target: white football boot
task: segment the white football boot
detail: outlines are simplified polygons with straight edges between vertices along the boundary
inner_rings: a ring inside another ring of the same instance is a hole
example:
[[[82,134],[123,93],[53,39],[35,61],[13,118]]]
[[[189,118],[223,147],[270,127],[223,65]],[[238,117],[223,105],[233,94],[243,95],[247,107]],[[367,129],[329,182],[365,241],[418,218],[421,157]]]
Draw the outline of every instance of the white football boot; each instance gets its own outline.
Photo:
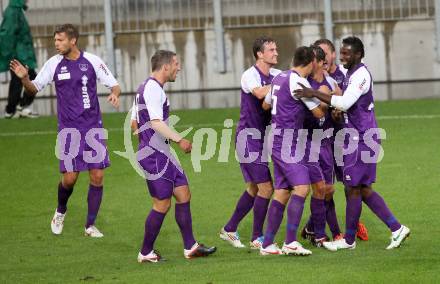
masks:
[[[104,236],[94,225],[91,226],[85,229],[85,236],[89,236],[95,238],[100,238]]]
[[[392,232],[391,241],[390,245],[385,248],[388,250],[400,247],[403,242],[409,237],[410,233],[410,229],[407,227],[403,225],[401,225],[401,227],[397,230],[394,232]]]
[[[288,255],[292,255],[307,256],[312,254],[312,252],[311,251],[304,248],[303,247],[298,241],[294,241],[288,244],[284,243],[282,249],[283,254]]]
[[[330,242],[323,242],[322,244],[324,248],[331,251],[335,251],[343,249],[355,249],[356,245],[356,242],[354,242],[351,245],[346,242],[345,238],[344,238]]]
[[[60,235],[62,232],[64,223],[65,213],[58,213],[56,209],[55,212],[51,222],[51,227],[52,233],[56,235]]]
[[[156,263],[162,259],[162,258],[158,252],[154,250],[151,251],[151,252],[146,255],[142,255],[142,254],[140,251],[137,258],[137,260],[139,263],[148,262]]]
[[[239,234],[237,233],[239,232],[227,232],[222,228],[219,235],[221,239],[226,241],[232,245],[233,247],[240,248],[244,248],[245,246],[241,243]]]
[[[261,236],[259,237],[253,241],[249,242],[249,246],[251,250],[252,249],[257,250],[261,248],[264,241],[264,236]]]
[[[280,249],[275,243],[270,245],[265,248],[261,247],[260,250],[260,255],[266,256],[267,255],[282,255],[283,253],[281,249]]]

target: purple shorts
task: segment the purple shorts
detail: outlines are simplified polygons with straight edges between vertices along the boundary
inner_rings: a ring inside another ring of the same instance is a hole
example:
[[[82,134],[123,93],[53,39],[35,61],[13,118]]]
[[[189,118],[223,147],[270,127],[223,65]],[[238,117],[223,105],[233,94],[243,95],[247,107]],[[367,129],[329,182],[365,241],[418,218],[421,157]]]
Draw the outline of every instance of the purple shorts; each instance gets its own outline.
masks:
[[[334,170],[335,166],[333,151],[333,145],[329,143],[327,144],[323,144],[321,147],[319,157],[319,165],[322,171],[324,178],[325,183],[330,185],[334,184],[334,176],[335,172]]]
[[[361,151],[370,152],[370,156],[373,156],[373,153],[371,149],[360,140],[357,150],[350,154],[344,156],[343,177],[343,181],[344,185],[352,187],[356,186],[365,185],[370,185],[376,181],[376,171],[377,163],[367,163],[361,160]]]
[[[57,139],[59,148],[59,158],[60,162],[59,167],[61,173],[87,171],[91,169],[103,169],[110,166],[109,154],[107,148],[105,140],[101,132],[102,128],[95,128],[86,130],[68,129],[67,128],[59,131]]]
[[[169,160],[162,154],[152,154],[152,155],[138,162],[144,171],[147,176],[146,180],[148,189],[151,196],[160,200],[172,198],[173,194],[174,188],[188,184],[187,178],[182,168],[177,166]]]
[[[272,180],[268,164],[258,163],[240,163],[240,167],[245,181],[247,183],[253,183],[258,184],[267,182],[271,182]]]
[[[294,186],[303,185],[308,185],[316,183],[324,180],[324,179],[319,163],[302,162],[296,163],[287,163],[279,159],[274,156],[272,156],[274,168],[275,189],[293,189]]]
[[[260,183],[271,182],[272,180],[267,160],[262,161],[264,143],[264,139],[253,139],[248,136],[242,142],[238,142],[237,138],[240,131],[237,131],[236,134],[236,147],[237,155],[240,165],[243,176],[246,183],[253,183],[258,184]],[[256,159],[250,159],[250,155],[258,155]],[[252,161],[246,162],[246,159],[254,160]],[[241,145],[238,143],[242,143]],[[240,130],[245,131],[247,130]]]

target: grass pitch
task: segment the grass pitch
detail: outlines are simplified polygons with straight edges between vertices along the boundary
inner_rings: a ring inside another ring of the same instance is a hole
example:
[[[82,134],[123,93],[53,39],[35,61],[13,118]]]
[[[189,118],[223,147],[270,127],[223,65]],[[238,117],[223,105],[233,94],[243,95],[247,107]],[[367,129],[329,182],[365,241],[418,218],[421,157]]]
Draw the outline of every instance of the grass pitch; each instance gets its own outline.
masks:
[[[192,193],[191,202],[195,235],[199,241],[218,247],[218,252],[208,258],[185,260],[179,229],[175,223],[173,206],[167,216],[155,247],[169,260],[158,264],[137,264],[136,259],[143,237],[145,218],[152,206],[144,181],[135,172],[128,161],[113,152],[124,151],[123,133],[122,129],[125,114],[104,114],[105,127],[110,129],[108,145],[112,164],[105,172],[105,190],[97,226],[106,236],[102,239],[92,239],[82,236],[87,209],[88,173],[81,174],[69,203],[63,234],[55,237],[50,230],[50,222],[56,203],[57,184],[60,178],[54,150],[56,135],[56,117],[44,117],[33,120],[0,120],[0,282],[15,283],[103,282],[138,283],[240,283],[324,282],[347,282],[352,281],[370,283],[437,282],[440,263],[439,247],[440,228],[438,220],[440,193],[440,100],[377,102],[376,112],[380,126],[386,130],[387,136],[383,143],[385,154],[383,161],[378,165],[378,179],[374,189],[381,193],[398,219],[412,230],[412,236],[400,249],[385,251],[390,234],[385,225],[364,205],[361,218],[369,230],[370,241],[358,242],[356,250],[331,253],[322,249],[312,248],[313,255],[309,257],[261,257],[254,251],[235,249],[219,239],[218,232],[231,215],[237,200],[245,188],[232,144],[228,163],[218,163],[218,146],[212,159],[201,162],[202,173],[194,172],[189,155],[179,155],[188,176]],[[181,131],[191,124],[196,130],[202,127],[213,127],[220,135],[225,118],[238,119],[239,109],[174,111],[180,118]],[[335,199],[340,227],[344,228],[345,204],[342,187],[338,183]],[[253,214],[249,214],[238,228],[244,243],[249,241]],[[285,218],[276,240],[281,244],[284,238]],[[302,222],[306,221],[309,211],[307,202]],[[308,249],[312,246],[303,242]]]

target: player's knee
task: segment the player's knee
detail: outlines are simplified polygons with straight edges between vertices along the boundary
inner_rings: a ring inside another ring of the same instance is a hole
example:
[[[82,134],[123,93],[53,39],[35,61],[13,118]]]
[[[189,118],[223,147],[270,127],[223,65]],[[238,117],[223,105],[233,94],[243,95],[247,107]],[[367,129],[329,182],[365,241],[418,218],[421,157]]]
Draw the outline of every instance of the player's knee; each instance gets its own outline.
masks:
[[[372,188],[370,187],[364,187],[361,189],[361,193],[362,199],[366,199],[366,198],[370,197],[373,192]]]
[[[190,202],[191,198],[191,193],[188,191],[183,194],[177,195],[175,195],[176,202],[179,203],[185,203]]]
[[[299,186],[295,186],[294,188],[294,191],[291,193],[295,193],[294,194],[302,197],[305,198],[308,196],[310,189],[308,185],[303,185]]]
[[[102,186],[103,182],[104,175],[103,171],[95,171],[90,173],[90,183],[95,186]]]
[[[73,175],[64,175],[62,180],[62,184],[64,188],[69,188],[69,189],[74,187],[75,183],[76,183],[77,177]]]
[[[361,192],[360,188],[356,187],[349,187],[351,188],[347,188],[346,193],[347,197],[350,198],[356,198],[360,196],[361,196]]]
[[[334,198],[333,197],[335,190],[333,186],[334,185],[327,185],[326,188],[325,196],[325,200],[330,201],[330,200]]]
[[[276,190],[274,196],[274,200],[278,201],[279,202],[284,205],[286,205],[290,197],[290,192],[287,190]]]
[[[258,188],[258,196],[262,197],[266,199],[270,199],[274,191],[271,183],[264,183],[266,184],[259,185]]]
[[[255,197],[257,194],[259,190],[258,186],[256,184],[252,183],[248,183],[247,192],[253,197]]]
[[[318,199],[324,199],[325,197],[325,191],[321,190],[320,191],[316,190],[314,190],[312,194],[312,197]]]
[[[154,200],[153,203],[153,208],[154,210],[164,214],[167,213],[170,208],[171,204],[171,199],[166,199],[162,200]]]

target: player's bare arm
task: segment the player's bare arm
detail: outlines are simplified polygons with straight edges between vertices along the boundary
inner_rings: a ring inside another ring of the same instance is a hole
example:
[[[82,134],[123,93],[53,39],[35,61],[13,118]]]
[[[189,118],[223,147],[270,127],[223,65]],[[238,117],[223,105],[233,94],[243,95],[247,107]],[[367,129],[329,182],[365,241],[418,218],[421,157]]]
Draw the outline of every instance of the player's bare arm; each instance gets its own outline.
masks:
[[[252,94],[259,99],[264,99],[264,98],[270,91],[270,85],[266,85],[266,86],[254,88],[252,91]]]
[[[26,91],[33,95],[35,95],[38,91],[34,84],[30,80],[28,72],[28,68],[27,68],[21,64],[18,60],[15,59],[10,62],[10,70],[14,72],[16,76],[20,78],[24,87]]]
[[[302,87],[302,89],[298,89],[294,91],[294,95],[299,98],[305,97],[306,98],[311,98],[315,97],[329,105],[331,104],[331,95],[315,90],[311,89],[313,88],[308,88],[301,83],[297,83]]]
[[[151,121],[152,128],[164,137],[171,140],[172,141],[177,143],[182,150],[186,153],[190,153],[192,149],[192,145],[190,141],[186,139],[184,139],[176,132],[171,129],[166,123],[161,120],[157,119]]]

